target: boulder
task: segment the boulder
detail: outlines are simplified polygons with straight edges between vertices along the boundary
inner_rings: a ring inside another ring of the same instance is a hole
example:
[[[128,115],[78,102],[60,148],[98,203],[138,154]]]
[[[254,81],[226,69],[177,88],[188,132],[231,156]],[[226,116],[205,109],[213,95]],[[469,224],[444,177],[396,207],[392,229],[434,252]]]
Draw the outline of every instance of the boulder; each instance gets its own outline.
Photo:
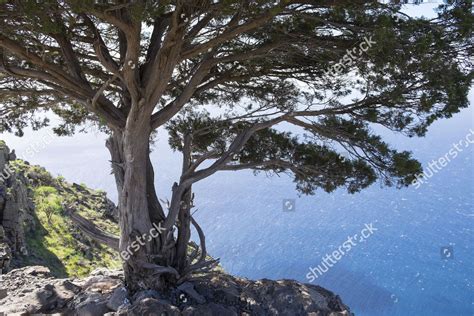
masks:
[[[27,255],[27,250],[26,235],[28,227],[33,227],[34,219],[33,215],[34,209],[31,199],[31,192],[28,186],[29,182],[25,176],[16,172],[11,166],[11,161],[16,160],[16,155],[2,142],[0,142],[0,240],[0,272],[7,272],[16,254]]]
[[[240,315],[235,307],[222,305],[223,304],[209,303],[208,304],[188,307],[183,311],[182,316],[219,316],[223,315],[230,316],[236,316]]]
[[[174,316],[178,316],[182,315],[179,308],[172,305],[169,301],[157,299],[149,298],[144,299],[136,302],[131,306],[125,309],[119,311],[118,315],[140,316],[145,315],[159,315]]]
[[[107,306],[108,298],[101,294],[100,293],[82,292],[69,304],[69,310],[75,310],[74,315],[83,316],[90,316],[103,315],[111,311]]]
[[[194,289],[194,285],[192,283],[188,282],[184,282],[184,283],[180,285],[177,289],[182,292],[179,297],[183,299],[183,294],[184,296],[184,300],[187,300],[187,296],[188,296],[199,304],[204,304],[206,301],[205,297],[201,295]],[[186,295],[184,295],[185,292]]]
[[[6,164],[7,164],[10,159],[10,150],[3,141],[0,140],[0,172],[4,170]]]
[[[9,290],[0,288],[0,300],[6,297],[7,297],[8,293],[8,291]]]
[[[118,311],[121,306],[126,306],[130,305],[130,302],[128,298],[128,293],[127,289],[123,286],[116,288],[110,297],[107,303],[107,307],[112,310],[114,311]]]
[[[266,279],[254,281],[219,273],[211,277],[203,277],[198,280],[185,282],[173,290],[160,292],[153,290],[143,290],[129,297],[120,272],[104,270],[94,271],[94,275],[81,280],[54,279],[47,268],[39,266],[33,266],[14,270],[0,277],[0,314],[49,314],[60,313],[68,315],[159,315],[171,316],[176,315],[190,316],[225,315],[291,315],[348,316],[352,315],[348,307],[344,305],[340,298],[331,292],[315,285],[303,284],[293,280],[283,280],[275,281]]]
[[[49,269],[45,267],[33,266],[15,270],[13,270],[2,276],[0,294],[0,314],[4,313],[5,315],[16,314],[58,313],[68,310],[67,305],[80,291],[80,288],[73,284],[70,280],[64,279],[55,279],[51,278]]]
[[[4,272],[8,271],[12,257],[10,256],[12,255],[10,247],[7,243],[3,242],[0,242],[0,274],[4,273]]]
[[[81,287],[85,290],[89,292],[108,293],[112,293],[114,290],[122,285],[122,281],[120,279],[112,277],[105,275],[97,275],[89,277],[82,281]]]

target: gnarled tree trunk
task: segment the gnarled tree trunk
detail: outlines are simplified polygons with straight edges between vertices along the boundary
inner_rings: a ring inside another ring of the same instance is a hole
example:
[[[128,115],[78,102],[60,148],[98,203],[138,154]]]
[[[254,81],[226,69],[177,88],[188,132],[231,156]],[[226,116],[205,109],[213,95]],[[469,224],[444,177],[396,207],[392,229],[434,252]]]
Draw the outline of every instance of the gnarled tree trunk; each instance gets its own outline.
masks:
[[[119,247],[127,284],[132,291],[144,288],[163,288],[167,286],[169,276],[159,272],[159,267],[167,267],[173,258],[172,250],[167,253],[162,250],[162,243],[167,236],[160,236],[153,238],[153,223],[158,224],[164,220],[164,213],[156,197],[153,181],[153,170],[149,156],[149,141],[151,130],[149,120],[150,116],[134,106],[126,125],[123,131],[115,131],[107,143],[112,159],[112,164],[117,186],[119,199],[119,222],[121,233]]]
[[[119,198],[119,221],[121,233],[119,250],[123,261],[123,265],[127,286],[133,291],[144,289],[165,289],[184,281],[186,275],[190,273],[190,265],[192,260],[188,255],[188,248],[191,232],[191,208],[192,200],[191,187],[185,189],[174,183],[172,201],[179,201],[179,211],[176,219],[168,219],[168,223],[172,223],[165,231],[164,227],[167,217],[156,195],[154,181],[154,172],[150,157],[149,143],[151,130],[148,116],[137,111],[129,115],[125,129],[121,131],[114,131],[106,143],[111,155],[113,172],[115,177]],[[190,164],[190,157],[184,157],[183,162],[183,173]],[[173,233],[176,227],[178,231],[175,237]]]

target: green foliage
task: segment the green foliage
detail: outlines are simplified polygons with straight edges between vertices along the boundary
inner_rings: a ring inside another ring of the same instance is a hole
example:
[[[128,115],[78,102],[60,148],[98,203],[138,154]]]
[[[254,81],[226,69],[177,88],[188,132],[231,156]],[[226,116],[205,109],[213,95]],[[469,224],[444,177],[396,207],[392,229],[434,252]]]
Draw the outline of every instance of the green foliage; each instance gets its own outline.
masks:
[[[255,131],[222,169],[250,168],[259,171],[292,173],[299,192],[311,194],[319,188],[330,192],[341,185],[354,193],[380,179],[385,185],[406,186],[422,168],[407,152],[397,152],[371,131],[374,125],[411,136],[423,136],[434,121],[450,117],[469,105],[467,96],[474,72],[463,63],[473,54],[472,35],[474,18],[471,1],[445,1],[438,9],[438,17],[434,19],[404,17],[397,19],[402,4],[393,1],[385,5],[377,1],[279,1],[263,0],[244,2],[235,0],[211,1],[133,1],[117,5],[92,1],[2,1],[0,8],[6,18],[0,22],[0,45],[2,49],[0,75],[0,130],[22,134],[27,124],[36,129],[50,124],[41,112],[52,111],[63,120],[54,129],[58,135],[69,135],[92,125],[105,132],[120,131],[139,112],[150,114],[153,128],[165,125],[170,133],[169,143],[174,150],[182,151],[184,135],[192,137],[191,158],[207,157],[218,159],[227,153],[238,136],[258,125],[282,116],[279,127],[271,125]],[[374,43],[369,49],[347,60],[349,52],[355,52],[364,41]],[[304,129],[304,137],[283,131],[289,124]],[[48,179],[39,171],[39,185],[46,185]],[[340,150],[349,152],[349,159],[341,160]],[[336,65],[341,69],[337,74],[330,72]]]
[[[34,192],[35,200],[36,210],[45,214],[48,220],[51,221],[52,216],[55,215],[60,216],[63,210],[61,204],[62,200],[58,194],[57,190],[53,187],[42,186],[35,189],[35,194]]]
[[[57,204],[59,197],[54,195],[55,189],[48,187],[39,187],[35,192],[35,201],[41,200],[40,204],[36,203],[37,211],[38,225],[43,228],[33,232],[28,238],[31,251],[37,256],[53,265],[53,268],[57,271],[63,270],[66,276],[82,277],[88,275],[94,268],[101,267],[115,268],[119,267],[118,255],[113,251],[101,245],[95,244],[83,244],[83,242],[92,243],[84,237],[78,238],[80,234],[69,219],[58,212],[54,212],[49,215],[44,210],[48,207],[58,208]],[[48,201],[44,202],[43,194],[49,197]]]
[[[65,181],[65,177],[61,175],[57,175],[59,176],[55,179],[61,184],[63,184]]]
[[[70,185],[62,176],[54,177],[42,167],[31,165],[22,160],[18,159],[9,163],[18,176],[24,176],[29,184],[28,196],[32,198],[35,211],[30,214],[34,217],[33,225],[25,226],[26,238],[28,255],[19,257],[15,263],[16,267],[27,265],[45,265],[49,267],[55,276],[62,277],[80,277],[88,275],[91,271],[99,267],[114,268],[120,268],[120,261],[118,253],[114,250],[100,244],[89,238],[76,227],[64,211],[63,206],[66,205],[83,217],[93,222],[103,231],[113,235],[119,235],[119,228],[117,224],[103,213],[108,209],[105,191],[94,191],[84,186]],[[0,146],[4,145],[4,141],[0,141]]]
[[[27,240],[29,255],[21,259],[26,264],[32,265],[37,264],[47,265],[57,277],[80,277],[88,275],[91,271],[99,267],[116,268],[120,267],[120,260],[116,251],[97,243],[81,233],[63,211],[63,204],[71,204],[78,205],[75,211],[87,219],[92,221],[101,229],[109,233],[117,235],[119,231],[117,224],[105,218],[97,211],[105,207],[99,202],[105,197],[104,193],[85,190],[77,190],[62,178],[52,178],[47,185],[41,185],[37,180],[38,171],[46,173],[44,169],[37,166],[30,166],[19,160],[15,160],[14,165],[33,182],[33,198],[35,205],[35,228],[27,228],[28,233]]]
[[[29,166],[31,165],[25,165],[22,167],[26,168],[26,176],[32,180],[32,182],[36,185],[43,186],[50,186],[54,181],[53,177],[45,168],[35,165]]]
[[[231,166],[248,166],[257,171],[280,173],[285,172],[293,175],[297,190],[304,194],[313,194],[319,187],[328,193],[339,187],[346,187],[349,193],[355,193],[368,186],[379,178],[388,186],[396,185],[397,187],[408,186],[417,174],[422,171],[420,163],[412,158],[410,152],[398,152],[390,148],[380,137],[371,133],[369,124],[359,120],[348,121],[337,117],[330,117],[308,126],[308,131],[317,130],[319,135],[318,142],[312,141],[304,141],[288,132],[281,132],[274,129],[262,129],[251,136],[239,153],[232,157]],[[235,136],[250,127],[245,123],[232,125],[228,123],[218,122],[206,115],[202,114],[173,120],[168,126],[171,147],[177,150],[183,150],[182,138],[185,133],[193,134],[193,149],[196,154],[204,154],[211,151],[217,151],[216,157],[221,156]],[[327,146],[332,142],[337,142],[344,148],[352,148],[348,157],[340,156],[338,148]]]

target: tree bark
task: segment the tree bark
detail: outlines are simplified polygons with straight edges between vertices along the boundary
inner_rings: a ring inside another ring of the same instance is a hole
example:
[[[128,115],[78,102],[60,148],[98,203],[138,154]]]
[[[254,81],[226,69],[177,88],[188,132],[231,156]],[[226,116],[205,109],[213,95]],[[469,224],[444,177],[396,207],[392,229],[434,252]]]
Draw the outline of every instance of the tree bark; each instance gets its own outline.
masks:
[[[128,288],[133,292],[143,289],[155,289],[164,290],[185,280],[190,276],[193,258],[189,257],[188,250],[191,234],[191,224],[196,225],[191,216],[191,210],[193,206],[193,195],[191,185],[181,181],[173,186],[171,201],[167,214],[164,210],[157,197],[154,182],[154,172],[150,157],[149,141],[151,130],[151,116],[137,105],[132,105],[125,129],[113,132],[106,144],[110,152],[113,172],[116,182],[119,199],[119,223],[121,231],[119,249],[123,262],[123,267]],[[184,139],[185,147],[183,154],[183,175],[187,172],[192,164],[191,154],[192,150],[191,137],[187,134]],[[200,237],[202,245],[204,241],[200,231]],[[198,260],[200,269],[203,260]],[[201,253],[205,256],[204,245]],[[163,229],[157,232],[157,226]],[[177,228],[176,236],[173,232]]]
[[[191,237],[190,224],[191,222],[190,215],[192,199],[191,187],[184,192],[182,200],[181,205],[178,217],[178,232],[176,250],[176,259],[174,265],[177,269],[180,274],[183,274],[189,264],[188,259],[188,245]]]
[[[191,237],[190,224],[191,223],[190,216],[193,200],[192,188],[190,186],[184,190],[182,196],[177,196],[175,200],[180,200],[178,218],[178,230],[176,250],[176,259],[174,264],[177,268],[180,274],[183,274],[188,266],[188,245]],[[192,152],[192,138],[190,134],[186,133],[183,138],[183,154],[182,175],[186,174],[190,167],[192,162],[191,154]],[[181,190],[176,190],[173,194],[180,194]]]
[[[173,245],[173,236],[165,231],[158,235],[157,228],[165,218],[164,212],[157,198],[154,185],[154,174],[149,155],[149,140],[151,131],[150,122],[150,115],[141,110],[139,106],[134,106],[129,114],[126,126],[123,131],[115,131],[106,143],[111,154],[113,171],[116,181],[119,199],[118,208],[119,208],[120,242],[119,248],[122,259],[126,282],[129,289],[133,292],[143,289],[164,289],[180,277],[171,266],[174,260],[174,247],[169,247],[169,243]]]

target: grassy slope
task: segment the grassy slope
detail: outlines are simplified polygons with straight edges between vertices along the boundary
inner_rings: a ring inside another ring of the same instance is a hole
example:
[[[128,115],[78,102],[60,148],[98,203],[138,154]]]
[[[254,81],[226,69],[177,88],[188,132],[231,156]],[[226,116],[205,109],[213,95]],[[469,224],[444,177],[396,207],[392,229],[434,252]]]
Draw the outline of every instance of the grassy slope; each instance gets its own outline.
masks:
[[[11,162],[12,167],[18,172],[23,174],[29,181],[35,208],[35,227],[27,228],[28,256],[22,256],[15,266],[19,267],[27,265],[44,265],[49,267],[56,277],[80,277],[88,275],[92,270],[101,267],[114,269],[121,267],[120,258],[117,252],[110,248],[94,241],[85,235],[73,225],[72,221],[64,212],[64,205],[81,216],[91,221],[102,230],[114,235],[119,235],[119,228],[116,222],[108,216],[106,211],[107,207],[105,192],[87,188],[84,184],[79,185],[66,182],[62,176],[55,178],[42,167],[30,165],[21,160]],[[190,254],[196,246],[195,242],[190,242],[189,250]],[[215,270],[223,272],[222,266],[217,266]],[[207,256],[207,260],[212,260],[211,256]]]
[[[27,239],[29,255],[20,258],[20,265],[29,265],[36,264],[47,265],[59,277],[74,276],[79,277],[87,275],[97,267],[118,268],[120,265],[119,256],[115,251],[94,241],[79,231],[65,214],[64,209],[64,204],[82,216],[92,221],[103,230],[116,235],[118,234],[118,226],[113,220],[105,215],[105,193],[89,189],[82,185],[72,185],[66,182],[61,177],[53,178],[44,168],[29,165],[20,160],[16,160],[12,164],[16,170],[24,174],[30,181],[32,193],[32,198],[35,204],[35,227],[28,229]]]

